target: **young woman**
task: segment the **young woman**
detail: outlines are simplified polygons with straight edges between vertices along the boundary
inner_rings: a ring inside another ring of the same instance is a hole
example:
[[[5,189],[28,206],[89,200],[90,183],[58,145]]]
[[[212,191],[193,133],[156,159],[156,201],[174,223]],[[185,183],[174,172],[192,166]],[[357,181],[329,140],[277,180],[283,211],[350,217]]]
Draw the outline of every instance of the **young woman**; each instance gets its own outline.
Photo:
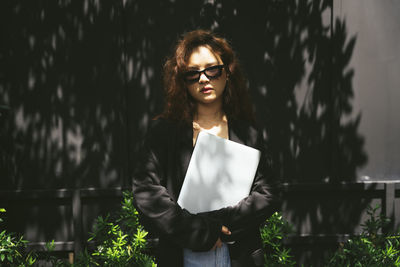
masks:
[[[166,91],[166,106],[163,112],[151,127],[144,142],[141,158],[133,177],[133,189],[135,205],[140,214],[141,221],[148,230],[155,233],[160,237],[156,256],[158,266],[263,266],[263,253],[259,230],[260,224],[275,211],[268,183],[271,178],[261,135],[253,126],[254,120],[245,80],[234,52],[226,40],[208,31],[196,30],[186,34],[178,42],[173,54],[167,61],[164,67],[164,84]],[[263,152],[250,194],[236,205],[218,210],[193,215],[178,205],[177,201],[197,136],[200,131],[206,131],[215,135],[257,148]]]

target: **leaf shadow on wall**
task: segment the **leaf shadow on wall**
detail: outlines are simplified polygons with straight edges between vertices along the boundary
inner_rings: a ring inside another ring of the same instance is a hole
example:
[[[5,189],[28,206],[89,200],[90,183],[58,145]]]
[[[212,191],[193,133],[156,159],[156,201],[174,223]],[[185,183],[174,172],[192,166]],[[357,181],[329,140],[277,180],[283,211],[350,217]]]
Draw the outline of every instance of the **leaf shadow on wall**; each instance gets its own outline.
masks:
[[[0,80],[0,102],[10,107],[10,111],[4,121],[1,140],[7,160],[3,163],[8,168],[1,168],[0,186],[2,190],[44,190],[85,188],[89,187],[108,188],[124,185],[127,165],[126,126],[126,99],[123,25],[121,16],[122,2],[109,3],[96,1],[64,2],[47,2],[3,1],[0,8],[2,25],[8,25],[1,28],[1,35],[5,37],[0,46],[0,56],[2,64]],[[20,194],[17,199],[11,198],[5,200],[9,230],[22,233],[31,241],[68,241],[73,239],[71,203],[67,199],[54,199],[53,194],[37,194],[33,191],[30,197],[26,198]],[[99,214],[111,209],[112,203],[105,200],[93,208],[83,207],[85,219],[89,218],[90,224]]]

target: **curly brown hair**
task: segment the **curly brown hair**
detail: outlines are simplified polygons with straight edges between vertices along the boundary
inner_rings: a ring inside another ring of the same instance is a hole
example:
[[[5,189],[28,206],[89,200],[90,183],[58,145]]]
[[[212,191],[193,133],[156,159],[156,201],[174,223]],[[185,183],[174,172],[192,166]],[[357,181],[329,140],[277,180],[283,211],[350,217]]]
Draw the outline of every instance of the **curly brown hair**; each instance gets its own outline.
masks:
[[[244,120],[254,123],[254,114],[249,95],[246,80],[240,66],[236,55],[229,43],[224,39],[209,31],[203,30],[196,30],[187,33],[178,41],[173,54],[167,60],[164,66],[163,75],[164,88],[166,92],[166,104],[164,110],[160,116],[161,117],[177,121],[181,121],[191,123],[196,111],[195,101],[189,93],[183,78],[183,74],[187,71],[187,63],[190,56],[194,50],[200,46],[204,46],[208,48],[220,57],[226,67],[227,74],[229,78],[226,85],[223,95],[222,108],[228,118]]]

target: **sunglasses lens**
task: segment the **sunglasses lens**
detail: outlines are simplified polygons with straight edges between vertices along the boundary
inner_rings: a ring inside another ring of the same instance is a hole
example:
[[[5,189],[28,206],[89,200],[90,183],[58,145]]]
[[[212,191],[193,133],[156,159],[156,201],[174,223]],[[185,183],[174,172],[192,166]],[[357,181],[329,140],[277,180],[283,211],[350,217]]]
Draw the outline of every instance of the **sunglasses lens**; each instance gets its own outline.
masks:
[[[197,82],[199,78],[200,75],[199,74],[197,71],[192,71],[185,73],[184,77],[185,81],[190,83]]]
[[[215,78],[219,77],[222,73],[222,66],[213,66],[215,67],[211,67],[205,70],[205,74],[209,77],[211,78]]]

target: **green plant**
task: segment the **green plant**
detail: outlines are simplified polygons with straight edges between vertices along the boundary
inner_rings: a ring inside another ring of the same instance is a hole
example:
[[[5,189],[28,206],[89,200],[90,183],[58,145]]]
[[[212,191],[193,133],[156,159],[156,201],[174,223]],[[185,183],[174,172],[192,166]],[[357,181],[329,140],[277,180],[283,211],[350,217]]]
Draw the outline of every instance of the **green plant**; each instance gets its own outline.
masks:
[[[267,219],[265,224],[260,230],[260,231],[264,246],[266,252],[264,256],[265,260],[265,266],[294,266],[295,262],[292,255],[290,253],[290,249],[285,247],[283,243],[283,238],[289,234],[293,232],[291,225],[283,219],[281,213],[276,212],[268,219]]]
[[[55,244],[53,239],[51,242],[46,242],[45,246],[45,250],[39,253],[40,257],[43,261],[51,264],[51,266],[56,267],[63,267],[70,266],[72,265],[62,259],[57,258],[57,257],[52,254],[53,253],[55,249]]]
[[[368,220],[362,225],[363,229],[362,233],[360,235],[350,239],[345,243],[341,243],[339,248],[328,261],[327,266],[331,267],[336,266],[400,266],[400,232],[398,231],[394,234],[381,234],[382,229],[386,226],[389,221],[385,216],[376,214],[380,206],[373,208],[369,206],[367,212],[369,216]]]
[[[127,191],[123,193],[122,209],[117,215],[116,219],[110,219],[109,215],[104,218],[100,216],[95,223],[93,231],[88,241],[94,241],[96,245],[95,251],[89,253],[86,251],[78,256],[75,266],[86,266],[90,265],[105,266],[156,266],[152,258],[145,253],[147,244],[146,237],[148,233],[140,224],[138,218],[138,213],[133,205],[133,197],[131,192]]]
[[[0,266],[32,266],[36,261],[36,255],[32,252],[27,253],[25,252],[27,245],[28,241],[24,240],[22,236],[18,236],[14,233],[9,233],[5,230],[2,230],[0,234]],[[6,209],[0,208],[0,213],[6,213]],[[0,218],[0,222],[4,222],[2,218]]]

